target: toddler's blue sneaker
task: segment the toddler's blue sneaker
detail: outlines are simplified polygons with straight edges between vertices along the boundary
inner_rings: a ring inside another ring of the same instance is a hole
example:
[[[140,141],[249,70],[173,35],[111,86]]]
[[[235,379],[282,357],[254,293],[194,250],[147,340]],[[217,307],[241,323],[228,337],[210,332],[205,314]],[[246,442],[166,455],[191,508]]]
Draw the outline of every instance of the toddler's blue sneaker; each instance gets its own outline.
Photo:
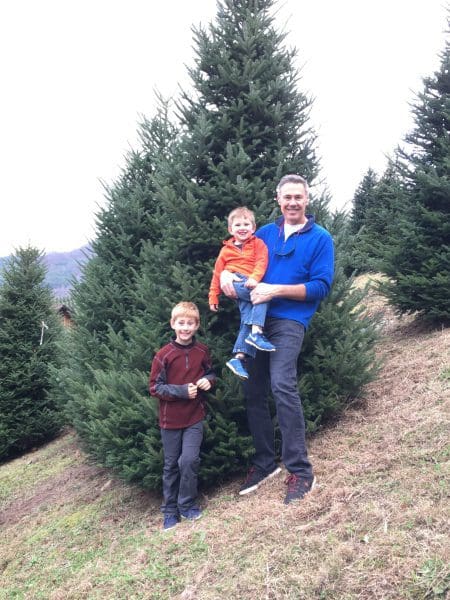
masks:
[[[269,341],[263,334],[259,333],[251,334],[245,339],[246,343],[256,348],[261,351],[271,352],[276,351],[276,347],[272,344]]]
[[[174,527],[179,523],[179,519],[178,515],[173,514],[169,514],[164,516],[164,518],[163,529],[166,530],[170,529]]]
[[[247,380],[249,377],[247,372],[243,365],[241,360],[237,358],[231,358],[226,364],[227,367],[238,377],[243,380]]]
[[[194,506],[195,507],[192,507],[186,511],[180,511],[180,514],[182,518],[189,520],[196,520],[202,517],[202,512],[199,508]]]

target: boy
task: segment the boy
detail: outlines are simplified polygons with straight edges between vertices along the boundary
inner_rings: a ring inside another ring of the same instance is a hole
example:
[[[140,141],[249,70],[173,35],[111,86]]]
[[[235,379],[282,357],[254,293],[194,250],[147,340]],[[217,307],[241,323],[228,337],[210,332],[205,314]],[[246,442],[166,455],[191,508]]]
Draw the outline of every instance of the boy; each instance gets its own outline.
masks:
[[[170,529],[179,523],[180,517],[195,520],[201,517],[201,511],[197,504],[197,491],[198,473],[200,461],[199,456],[203,435],[203,420],[205,416],[205,392],[211,389],[216,380],[208,348],[194,338],[199,326],[200,315],[197,306],[190,302],[181,302],[172,309],[170,324],[175,333],[171,341],[157,352],[152,362],[149,387],[151,395],[159,399],[159,420],[164,456],[163,481],[163,498],[164,529]]]
[[[233,350],[234,357],[225,364],[240,379],[248,379],[248,374],[244,366],[243,361],[247,355],[255,357],[256,349],[271,352],[277,349],[263,336],[263,330],[268,304],[264,303],[253,305],[250,298],[250,292],[261,280],[264,275],[268,262],[268,251],[265,243],[254,235],[256,228],[254,213],[246,207],[240,207],[233,210],[228,217],[228,230],[232,237],[224,242],[214,267],[209,293],[209,304],[212,311],[217,312],[221,290],[220,285],[220,275],[225,270],[234,273],[240,277],[240,281],[232,281],[238,297],[238,303],[241,316],[240,329]]]

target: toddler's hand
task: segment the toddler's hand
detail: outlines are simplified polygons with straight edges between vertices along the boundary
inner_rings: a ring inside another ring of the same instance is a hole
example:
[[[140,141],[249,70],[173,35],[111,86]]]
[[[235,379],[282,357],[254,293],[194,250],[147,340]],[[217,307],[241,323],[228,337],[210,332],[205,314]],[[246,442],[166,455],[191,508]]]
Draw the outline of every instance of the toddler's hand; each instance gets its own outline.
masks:
[[[218,304],[210,304],[209,306],[211,311],[216,312],[218,311]]]
[[[244,286],[251,289],[255,288],[258,284],[258,282],[253,278],[248,278]]]
[[[197,385],[192,383],[189,383],[188,386],[188,391],[189,399],[195,399],[197,395]]]
[[[205,391],[208,391],[211,387],[211,382],[206,378],[200,378],[196,383],[197,386],[201,389]]]

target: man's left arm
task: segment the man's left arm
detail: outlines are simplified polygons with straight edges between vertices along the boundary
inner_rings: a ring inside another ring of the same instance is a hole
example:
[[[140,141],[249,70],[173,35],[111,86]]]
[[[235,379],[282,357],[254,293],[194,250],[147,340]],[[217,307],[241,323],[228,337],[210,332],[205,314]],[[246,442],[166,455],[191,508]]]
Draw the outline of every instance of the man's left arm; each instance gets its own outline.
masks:
[[[327,296],[330,292],[334,274],[334,246],[332,237],[327,233],[323,235],[310,269],[310,280],[305,284],[306,292],[305,300],[321,300]]]

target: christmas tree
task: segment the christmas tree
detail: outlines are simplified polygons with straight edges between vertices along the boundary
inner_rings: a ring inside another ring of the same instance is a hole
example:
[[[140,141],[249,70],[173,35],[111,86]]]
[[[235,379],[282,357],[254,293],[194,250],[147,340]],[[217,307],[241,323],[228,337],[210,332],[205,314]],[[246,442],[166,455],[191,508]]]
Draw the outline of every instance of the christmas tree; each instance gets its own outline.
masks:
[[[159,158],[158,168],[151,171],[151,228],[141,241],[138,261],[127,271],[128,257],[120,252],[118,270],[131,273],[123,292],[128,308],[121,327],[104,320],[102,336],[97,338],[96,322],[104,315],[94,293],[87,291],[84,304],[78,303],[80,329],[77,344],[85,347],[98,338],[97,348],[92,350],[93,361],[82,363],[89,376],[77,375],[72,379],[69,413],[87,446],[100,462],[117,470],[124,477],[150,487],[159,487],[162,461],[155,400],[149,398],[146,386],[152,355],[170,339],[169,317],[172,306],[180,300],[194,301],[201,311],[200,338],[210,347],[220,382],[211,395],[202,454],[201,479],[210,484],[246,467],[251,448],[239,383],[224,366],[229,357],[240,318],[233,302],[222,298],[220,313],[209,313],[208,290],[213,264],[226,233],[226,216],[235,206],[245,205],[255,211],[259,225],[274,217],[276,211],[275,188],[280,177],[287,172],[301,173],[313,183],[318,171],[314,134],[309,123],[310,99],[298,89],[299,75],[294,65],[295,51],[286,49],[274,25],[273,0],[227,0],[219,3],[216,21],[207,29],[195,29],[195,65],[190,71],[194,91],[182,93],[177,105],[179,135],[170,152]],[[373,375],[373,329],[357,307],[362,295],[350,292],[351,281],[345,277],[338,258],[336,286],[307,335],[308,360],[302,363],[304,399],[310,431],[336,411]],[[330,215],[326,198],[316,198],[314,205],[318,218],[335,236],[338,249],[343,246],[344,216]],[[112,262],[101,261],[102,269],[112,268]],[[103,244],[104,233],[100,230],[97,245]],[[319,399],[316,388],[323,383]],[[124,302],[120,310],[125,316]]]
[[[450,322],[449,296],[450,284],[450,111],[450,45],[448,41],[441,57],[440,69],[431,77],[424,79],[424,91],[419,94],[414,110],[415,128],[406,138],[407,145],[399,151],[405,190],[409,197],[408,207],[403,217],[398,221],[396,235],[391,244],[386,250],[382,268],[390,280],[381,288],[400,313],[416,313],[424,320],[430,323],[442,324]]]
[[[11,257],[4,268],[2,284],[0,290],[0,460],[15,456],[51,438],[59,430],[60,422],[58,412],[49,395],[50,387],[50,368],[58,364],[58,356],[56,343],[61,333],[61,326],[56,315],[50,288],[44,284],[46,269],[42,262],[42,253],[36,248],[28,247],[19,249]]]
[[[380,180],[371,169],[368,170],[355,194],[353,202],[353,208],[350,219],[350,233],[352,237],[349,265],[358,272],[364,272],[369,271],[376,272],[380,270],[381,262],[386,255],[386,249],[395,244],[398,233],[398,223],[407,209],[409,201],[409,196],[403,184],[398,165],[394,160],[390,160],[387,168]]]

